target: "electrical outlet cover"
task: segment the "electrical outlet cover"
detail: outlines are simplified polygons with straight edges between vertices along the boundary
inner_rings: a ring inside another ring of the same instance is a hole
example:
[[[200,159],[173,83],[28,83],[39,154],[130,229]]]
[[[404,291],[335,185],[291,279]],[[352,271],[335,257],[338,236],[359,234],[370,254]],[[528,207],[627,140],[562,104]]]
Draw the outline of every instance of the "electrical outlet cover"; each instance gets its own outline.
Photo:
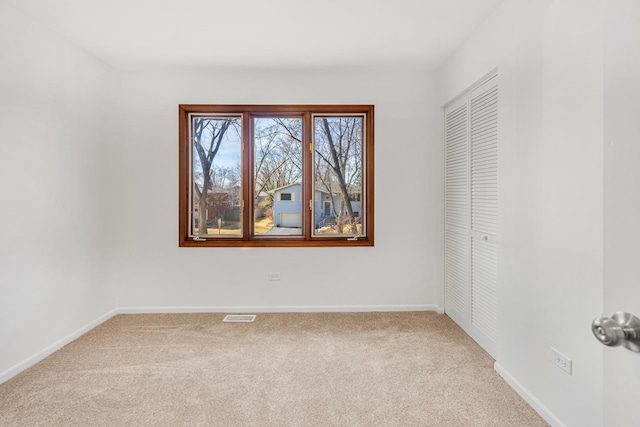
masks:
[[[552,363],[561,369],[567,374],[571,376],[572,374],[572,360],[560,352],[556,349],[552,347],[551,350],[551,359]]]

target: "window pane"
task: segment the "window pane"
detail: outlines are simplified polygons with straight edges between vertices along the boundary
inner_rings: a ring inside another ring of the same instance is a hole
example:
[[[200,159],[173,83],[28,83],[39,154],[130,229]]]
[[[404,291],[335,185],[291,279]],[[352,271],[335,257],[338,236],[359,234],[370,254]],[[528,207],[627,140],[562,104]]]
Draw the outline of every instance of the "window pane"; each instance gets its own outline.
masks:
[[[314,235],[364,235],[363,184],[363,164],[364,116],[314,116],[314,203],[313,214],[315,223]]]
[[[254,191],[254,234],[271,236],[286,235],[302,235],[302,118],[254,118],[254,178],[255,182]]]
[[[211,237],[242,237],[242,211],[241,116],[191,116],[191,131],[192,145],[191,149],[192,165],[191,177],[193,190],[191,197],[191,234]]]

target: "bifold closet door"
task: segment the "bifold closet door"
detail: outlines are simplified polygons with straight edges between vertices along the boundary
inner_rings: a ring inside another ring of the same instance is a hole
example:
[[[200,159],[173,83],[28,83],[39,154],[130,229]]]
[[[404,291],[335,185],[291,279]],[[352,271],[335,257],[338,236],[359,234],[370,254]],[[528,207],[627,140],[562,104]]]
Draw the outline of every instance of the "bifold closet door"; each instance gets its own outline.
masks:
[[[469,284],[470,276],[469,253],[470,249],[469,234],[469,123],[468,103],[466,97],[453,103],[445,109],[445,211],[445,312],[464,329],[468,328],[469,321],[470,299]]]
[[[470,92],[470,99],[470,202],[471,224],[471,320],[472,330],[470,335],[477,341],[491,354],[495,356],[498,324],[497,313],[497,234],[498,212],[498,97],[497,78],[495,77]]]
[[[497,77],[493,77],[456,100],[445,108],[445,312],[495,358],[497,346],[497,231],[498,209],[498,94]]]

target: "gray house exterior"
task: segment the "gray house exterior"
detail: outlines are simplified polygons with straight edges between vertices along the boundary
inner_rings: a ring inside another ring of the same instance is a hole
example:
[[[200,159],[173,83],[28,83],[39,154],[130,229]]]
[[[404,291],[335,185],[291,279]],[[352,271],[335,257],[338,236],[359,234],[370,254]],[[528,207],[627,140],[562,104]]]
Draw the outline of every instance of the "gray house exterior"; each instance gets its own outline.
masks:
[[[279,227],[300,228],[302,225],[302,208],[307,205],[302,202],[302,187],[301,183],[294,183],[270,191],[273,195],[273,204],[274,226]],[[316,188],[314,202],[314,220],[316,229],[323,226],[325,222],[334,219],[333,213],[335,205],[335,211],[339,213],[340,209],[341,198],[340,194],[331,194],[327,191]],[[360,194],[359,192],[353,195],[356,200],[352,200],[351,204],[354,212],[359,215],[361,211],[362,202],[359,200]]]

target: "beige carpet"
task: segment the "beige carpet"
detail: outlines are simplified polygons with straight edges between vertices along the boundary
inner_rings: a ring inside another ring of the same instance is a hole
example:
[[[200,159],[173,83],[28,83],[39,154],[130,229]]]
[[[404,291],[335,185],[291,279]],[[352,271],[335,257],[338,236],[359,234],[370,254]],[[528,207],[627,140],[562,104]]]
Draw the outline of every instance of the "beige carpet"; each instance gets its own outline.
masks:
[[[0,386],[0,426],[421,426],[544,426],[548,425],[493,371],[493,360],[446,316],[427,312],[397,313],[341,313],[259,314],[254,323],[222,323],[223,314],[118,315],[33,367]]]

